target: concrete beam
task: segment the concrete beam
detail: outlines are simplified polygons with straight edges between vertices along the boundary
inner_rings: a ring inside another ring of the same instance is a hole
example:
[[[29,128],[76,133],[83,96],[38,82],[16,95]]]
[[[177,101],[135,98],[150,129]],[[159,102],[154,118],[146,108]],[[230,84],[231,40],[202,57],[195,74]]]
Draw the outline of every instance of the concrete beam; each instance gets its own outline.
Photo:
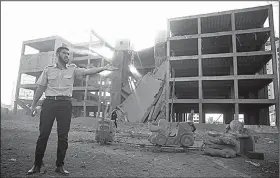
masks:
[[[267,55],[272,55],[273,52],[271,51],[255,51],[251,52],[237,52],[236,55],[237,57],[242,56],[250,56]],[[221,58],[232,57],[235,55],[232,53],[222,53],[218,54],[206,54],[200,56],[203,58]],[[170,61],[183,60],[194,59],[198,59],[199,57],[198,55],[194,55],[192,56],[175,56],[169,57]]]
[[[276,100],[274,99],[201,99],[203,100],[197,99],[174,99],[173,103],[199,103],[201,101],[203,103],[230,103],[249,104],[275,104],[276,102]],[[170,103],[173,101],[170,99],[167,101]]]
[[[252,11],[256,11],[260,10],[267,9],[273,5],[265,5],[267,6],[263,6],[248,8],[241,9],[226,11],[220,12],[216,12],[212,13],[204,14],[189,16],[182,17],[170,18],[167,20],[171,21],[175,21],[189,19],[197,18],[214,16],[230,14],[235,13],[245,12]]]
[[[268,27],[263,28],[250,29],[242,30],[235,30],[223,32],[208,33],[200,34],[189,35],[179,36],[170,37],[169,40],[174,41],[178,40],[182,40],[196,38],[201,38],[212,37],[223,36],[237,34],[235,35],[240,34],[254,33],[263,32],[270,32],[270,28]]]
[[[264,75],[240,75],[236,76],[232,75],[228,76],[212,76],[190,77],[181,77],[175,78],[175,82],[195,81],[204,80],[211,80],[209,81],[215,80],[213,81],[220,80],[233,80],[235,79],[240,80],[257,79],[274,79],[274,75],[272,74],[266,74]],[[172,82],[174,78],[170,78],[169,81],[170,82]]]

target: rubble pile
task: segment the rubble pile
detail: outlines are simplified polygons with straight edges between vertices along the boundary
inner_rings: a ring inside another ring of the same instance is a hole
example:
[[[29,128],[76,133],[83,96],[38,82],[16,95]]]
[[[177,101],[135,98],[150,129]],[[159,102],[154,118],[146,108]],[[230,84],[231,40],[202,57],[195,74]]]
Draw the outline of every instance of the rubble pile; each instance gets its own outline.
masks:
[[[218,156],[226,158],[231,158],[236,157],[236,156],[240,151],[240,144],[239,142],[234,135],[230,134],[224,134],[213,132],[208,132],[208,135],[204,138],[203,142],[205,145],[205,147],[204,154],[214,156]]]
[[[119,119],[131,122],[145,123],[149,120],[157,121],[160,119],[164,119],[165,117],[165,77],[166,62],[162,62],[162,63],[159,67],[148,73],[144,76],[142,78],[137,84],[135,88],[129,95],[116,109],[118,110],[117,113]]]

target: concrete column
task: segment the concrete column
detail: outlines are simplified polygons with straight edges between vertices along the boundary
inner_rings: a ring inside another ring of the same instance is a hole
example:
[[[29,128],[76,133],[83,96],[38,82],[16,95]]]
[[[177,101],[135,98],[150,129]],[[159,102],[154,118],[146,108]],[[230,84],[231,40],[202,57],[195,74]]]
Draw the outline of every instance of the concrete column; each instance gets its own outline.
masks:
[[[260,110],[259,114],[259,118],[262,118],[260,119],[258,124],[261,125],[270,125],[269,116],[269,108],[264,108]]]
[[[202,114],[201,123],[205,123],[205,111],[202,111]]]
[[[22,73],[20,71],[21,65],[23,61],[22,60],[22,56],[24,56],[25,52],[25,46],[27,45],[23,44],[22,45],[21,55],[20,62],[18,70],[18,75],[16,88],[15,97],[13,112],[13,114],[17,114],[17,103],[16,101],[18,100],[20,88],[21,79],[21,75]]]

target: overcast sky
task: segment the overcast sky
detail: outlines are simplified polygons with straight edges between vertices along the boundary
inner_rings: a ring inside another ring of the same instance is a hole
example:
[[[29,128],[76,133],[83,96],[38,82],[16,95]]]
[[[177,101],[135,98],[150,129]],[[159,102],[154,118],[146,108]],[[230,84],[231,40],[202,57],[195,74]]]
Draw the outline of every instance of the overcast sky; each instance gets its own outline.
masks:
[[[259,6],[268,5],[268,1],[239,1],[231,2],[227,1],[212,2],[208,1],[204,2],[175,2],[170,2],[1,2],[1,102],[7,104],[11,104],[12,92],[16,83],[21,51],[22,41],[57,35],[73,43],[76,43],[89,41],[89,30],[93,29],[101,36],[114,45],[116,39],[129,38],[134,45],[136,50],[146,48],[152,46],[154,42],[154,36],[158,30],[166,29],[166,24],[167,18],[194,15],[221,11],[238,9]],[[275,5],[273,9],[274,13],[275,29],[276,35],[279,36],[279,4],[274,3]]]

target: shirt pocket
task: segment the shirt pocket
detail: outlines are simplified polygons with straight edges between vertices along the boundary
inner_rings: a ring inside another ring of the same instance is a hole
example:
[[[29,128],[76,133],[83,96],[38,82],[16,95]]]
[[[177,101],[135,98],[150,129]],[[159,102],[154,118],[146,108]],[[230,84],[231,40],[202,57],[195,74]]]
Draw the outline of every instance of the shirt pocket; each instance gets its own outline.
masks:
[[[72,86],[73,82],[73,80],[72,82],[73,78],[71,74],[65,74],[63,77],[63,84],[66,86]]]
[[[48,80],[49,86],[56,87],[57,85],[57,75],[55,74],[52,74],[48,75]]]

